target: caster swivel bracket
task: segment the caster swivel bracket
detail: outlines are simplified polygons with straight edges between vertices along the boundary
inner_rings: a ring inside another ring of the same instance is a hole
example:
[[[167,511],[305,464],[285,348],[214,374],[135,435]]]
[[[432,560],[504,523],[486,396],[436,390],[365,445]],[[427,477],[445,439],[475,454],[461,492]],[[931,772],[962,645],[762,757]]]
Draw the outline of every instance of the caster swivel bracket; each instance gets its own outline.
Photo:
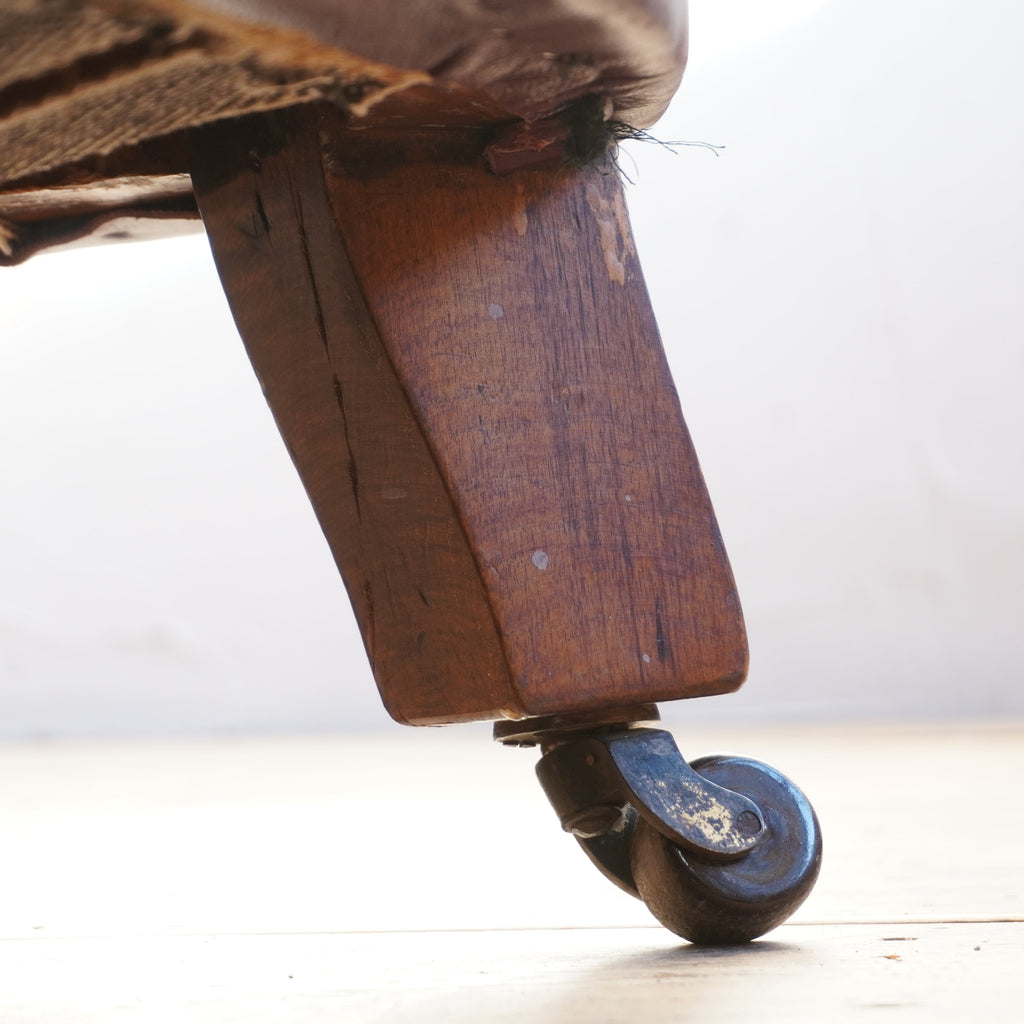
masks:
[[[536,766],[539,780],[561,820],[563,829],[585,840],[607,834],[619,824],[626,805],[631,804],[651,826],[675,844],[713,859],[735,859],[755,847],[764,831],[763,815],[753,800],[708,781],[686,763],[671,734],[661,729],[630,728],[569,738],[549,750]]]

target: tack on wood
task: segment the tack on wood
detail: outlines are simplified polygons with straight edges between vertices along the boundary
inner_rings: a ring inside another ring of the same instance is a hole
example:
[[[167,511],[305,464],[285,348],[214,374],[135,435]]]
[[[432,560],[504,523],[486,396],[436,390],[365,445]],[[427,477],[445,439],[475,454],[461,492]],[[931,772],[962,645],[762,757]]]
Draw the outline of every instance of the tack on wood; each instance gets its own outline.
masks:
[[[317,108],[252,119],[202,135],[195,148],[193,179],[217,264],[248,352],[345,580],[385,704],[396,719],[416,724],[535,715],[729,692],[745,675],[747,646],[735,587],[659,339],[631,237],[620,182],[607,166],[545,168],[496,177],[483,160],[487,131],[352,131],[336,111]]]

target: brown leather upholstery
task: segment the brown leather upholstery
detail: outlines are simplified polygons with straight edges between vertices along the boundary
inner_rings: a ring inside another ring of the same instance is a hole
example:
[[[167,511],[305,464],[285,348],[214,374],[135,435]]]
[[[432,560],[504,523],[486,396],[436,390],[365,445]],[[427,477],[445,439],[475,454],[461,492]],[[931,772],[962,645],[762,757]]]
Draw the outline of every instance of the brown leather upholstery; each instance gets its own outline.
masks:
[[[16,263],[41,248],[98,231],[118,216],[118,235],[123,234],[124,215],[172,220],[196,215],[187,179],[186,130],[242,114],[325,100],[341,108],[356,124],[500,125],[541,122],[584,97],[592,97],[601,116],[641,127],[649,126],[664,109],[680,80],[687,52],[685,0],[158,0],[15,0],[0,6],[0,263]],[[118,195],[135,198],[114,204],[111,181]]]
[[[426,72],[437,81],[457,84],[488,96],[506,111],[529,121],[542,118],[582,95],[597,93],[611,97],[614,118],[645,128],[660,116],[679,83],[686,57],[687,6],[685,0],[371,0],[201,0],[203,6],[240,17],[303,31],[319,41],[386,65]]]

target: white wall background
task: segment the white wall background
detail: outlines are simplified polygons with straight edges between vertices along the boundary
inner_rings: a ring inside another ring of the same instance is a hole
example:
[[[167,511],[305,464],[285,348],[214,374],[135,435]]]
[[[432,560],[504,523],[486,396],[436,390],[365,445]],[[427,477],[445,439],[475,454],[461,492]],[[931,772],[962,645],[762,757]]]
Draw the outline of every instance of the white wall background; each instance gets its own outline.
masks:
[[[990,716],[1024,712],[1021,579],[1024,575],[1024,313],[1022,303],[1024,89],[1018,52],[1024,14],[1010,1],[892,0],[692,0],[692,60],[682,90],[656,135],[725,145],[721,154],[636,144],[624,158],[636,234],[669,353],[744,599],[752,650],[751,680],[737,696],[694,702],[670,712],[674,719]],[[386,728],[343,589],[235,335],[202,235],[183,239],[55,254],[0,273],[0,737]]]

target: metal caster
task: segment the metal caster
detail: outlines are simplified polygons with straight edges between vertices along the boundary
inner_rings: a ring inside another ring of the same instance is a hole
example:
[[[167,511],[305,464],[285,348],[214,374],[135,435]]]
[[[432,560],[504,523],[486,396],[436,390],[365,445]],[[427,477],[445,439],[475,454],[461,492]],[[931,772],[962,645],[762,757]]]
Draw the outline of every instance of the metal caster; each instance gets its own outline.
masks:
[[[646,707],[607,713],[601,721],[576,722],[563,717],[495,725],[496,739],[509,745],[540,746],[543,754],[536,771],[564,829],[574,835],[595,865],[620,888],[643,901],[663,926],[693,943],[725,946],[753,940],[779,925],[797,909],[813,888],[820,868],[823,842],[815,813],[804,794],[780,772],[761,762],[738,756],[713,756],[686,763],[669,732],[648,726],[659,718],[656,708]]]

